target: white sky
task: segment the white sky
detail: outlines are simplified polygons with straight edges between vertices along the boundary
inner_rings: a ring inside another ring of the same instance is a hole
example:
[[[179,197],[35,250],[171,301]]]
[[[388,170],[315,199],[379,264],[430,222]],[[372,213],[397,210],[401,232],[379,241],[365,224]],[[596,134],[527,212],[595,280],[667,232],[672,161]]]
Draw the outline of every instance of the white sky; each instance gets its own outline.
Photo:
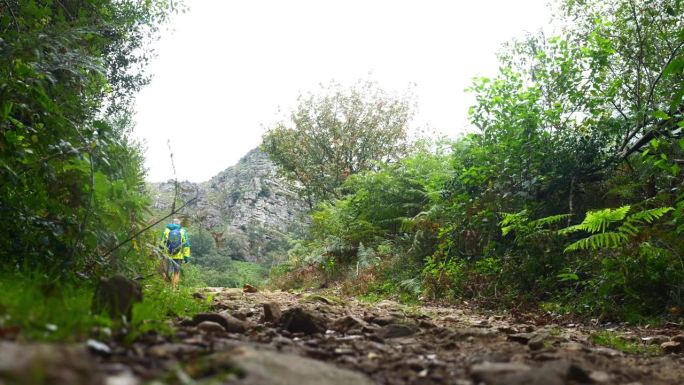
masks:
[[[294,107],[299,92],[315,91],[319,84],[333,80],[349,85],[361,79],[373,79],[388,91],[405,91],[410,83],[417,83],[413,90],[417,97],[418,109],[413,126],[429,127],[454,138],[467,127],[467,112],[473,97],[464,92],[475,75],[493,76],[497,69],[496,53],[503,43],[528,31],[537,31],[549,23],[550,13],[545,0],[476,0],[472,1],[324,0],[301,1],[297,0],[185,0],[189,12],[176,16],[156,46],[158,56],[148,68],[154,79],[138,96],[135,134],[147,145],[146,161],[149,181],[164,181],[173,177],[166,140],[171,140],[179,180],[204,181],[236,162],[249,150],[259,145],[264,128],[282,118]]]

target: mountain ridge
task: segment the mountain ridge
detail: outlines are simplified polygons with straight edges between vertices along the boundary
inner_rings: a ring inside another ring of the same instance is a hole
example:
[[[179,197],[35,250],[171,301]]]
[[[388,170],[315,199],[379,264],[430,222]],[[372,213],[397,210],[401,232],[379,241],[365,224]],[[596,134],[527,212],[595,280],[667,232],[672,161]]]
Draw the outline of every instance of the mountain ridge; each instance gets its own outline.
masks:
[[[305,217],[306,207],[305,203],[299,196],[297,186],[278,175],[277,166],[258,147],[249,151],[234,165],[228,167],[207,181],[198,183],[186,181],[178,182],[179,190],[177,205],[196,196],[198,200],[182,210],[180,214],[195,232],[208,232],[214,240],[214,246],[219,253],[235,259],[258,262],[263,261],[265,250],[269,250],[269,244],[282,241],[285,235],[306,225]],[[152,206],[153,210],[166,213],[171,209],[176,182],[170,181],[147,184],[153,201]]]

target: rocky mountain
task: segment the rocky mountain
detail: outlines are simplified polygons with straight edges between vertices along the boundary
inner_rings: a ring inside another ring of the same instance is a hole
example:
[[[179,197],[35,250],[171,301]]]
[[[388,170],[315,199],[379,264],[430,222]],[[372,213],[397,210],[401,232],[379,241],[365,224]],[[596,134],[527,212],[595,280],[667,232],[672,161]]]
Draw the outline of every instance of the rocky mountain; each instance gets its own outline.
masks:
[[[177,206],[196,196],[196,202],[183,210],[181,215],[195,233],[201,232],[204,239],[194,238],[193,247],[198,243],[213,241],[213,245],[200,245],[232,258],[253,261],[263,261],[265,255],[283,241],[285,234],[302,228],[305,223],[304,215],[306,208],[304,201],[298,197],[297,187],[277,174],[276,166],[266,155],[257,148],[249,152],[233,166],[229,167],[205,183],[179,182],[179,197],[176,202]],[[175,183],[171,180],[163,183],[155,183],[148,185],[153,199],[153,208],[160,213],[170,211],[174,195]]]

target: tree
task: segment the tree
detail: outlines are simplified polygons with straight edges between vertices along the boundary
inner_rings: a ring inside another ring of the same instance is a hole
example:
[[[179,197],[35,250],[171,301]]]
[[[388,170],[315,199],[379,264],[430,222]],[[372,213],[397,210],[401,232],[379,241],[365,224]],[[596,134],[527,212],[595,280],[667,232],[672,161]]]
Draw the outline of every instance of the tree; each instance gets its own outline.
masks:
[[[292,113],[289,122],[281,122],[270,128],[263,138],[262,148],[289,179],[302,183],[304,195],[312,208],[315,202],[339,197],[338,188],[349,175],[363,171],[377,169],[378,164],[391,162],[402,156],[407,150],[407,125],[412,115],[410,95],[390,96],[373,82],[360,82],[348,90],[335,83],[325,88],[322,95],[299,96],[299,104]]]
[[[131,137],[131,101],[134,94],[148,81],[143,68],[152,53],[146,43],[155,37],[159,27],[175,9],[173,1],[98,0],[48,1],[7,0],[0,3],[0,141],[0,232],[11,235],[0,240],[0,258],[5,266],[43,267],[58,273],[73,271],[96,273],[98,267],[113,266],[117,257],[106,261],[96,257],[137,228],[144,226],[144,216],[148,203],[145,191],[142,149]],[[117,256],[124,258],[128,252],[122,252]]]

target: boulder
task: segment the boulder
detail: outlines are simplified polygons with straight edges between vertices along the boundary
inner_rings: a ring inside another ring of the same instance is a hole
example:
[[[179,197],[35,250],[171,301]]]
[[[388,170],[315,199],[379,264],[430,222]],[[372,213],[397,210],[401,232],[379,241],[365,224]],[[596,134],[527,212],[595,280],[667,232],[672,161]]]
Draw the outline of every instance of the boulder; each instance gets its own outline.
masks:
[[[281,321],[281,327],[286,330],[293,333],[301,332],[306,334],[323,333],[327,330],[327,320],[319,315],[299,307],[288,309],[282,316]]]

